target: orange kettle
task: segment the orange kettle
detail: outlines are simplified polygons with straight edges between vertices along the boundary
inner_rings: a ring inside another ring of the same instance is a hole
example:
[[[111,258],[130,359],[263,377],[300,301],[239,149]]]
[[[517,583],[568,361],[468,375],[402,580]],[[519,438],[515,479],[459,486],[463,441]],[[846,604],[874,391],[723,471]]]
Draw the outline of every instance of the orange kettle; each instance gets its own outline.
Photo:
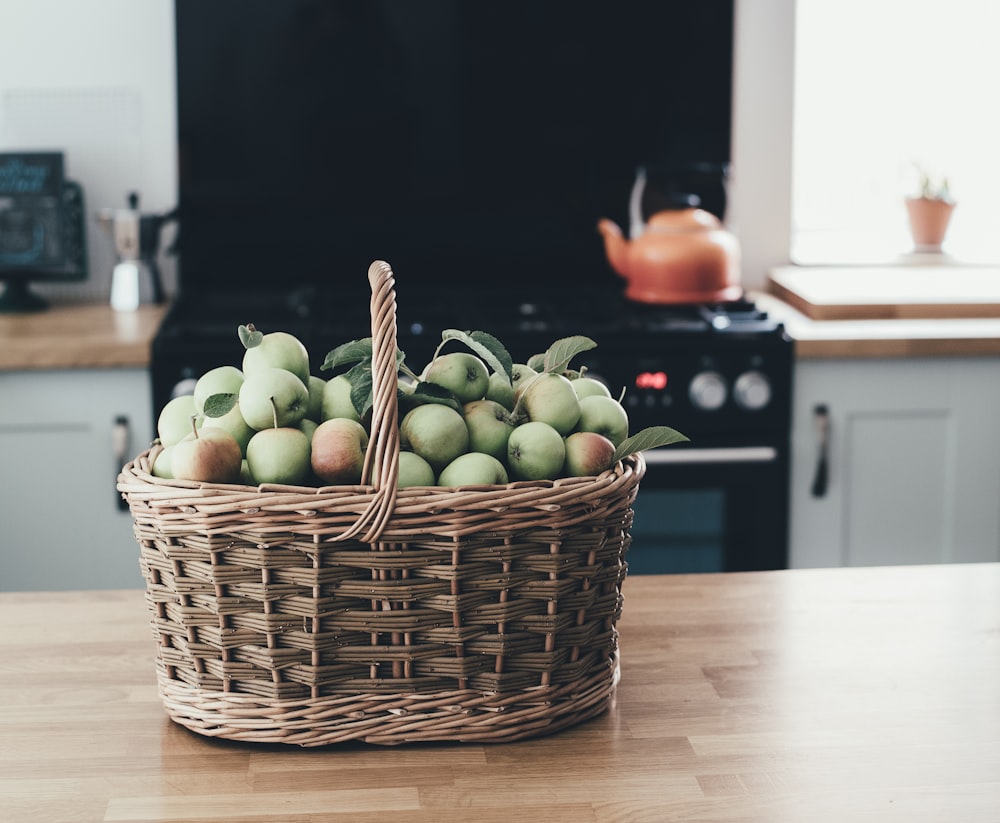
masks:
[[[640,204],[646,181],[644,170],[640,170],[633,187],[630,202],[631,236],[627,239],[617,224],[606,218],[599,219],[598,229],[603,236],[607,258],[613,269],[627,281],[625,297],[638,302],[656,304],[723,302],[740,298],[743,292],[740,282],[740,248],[737,240],[712,213],[694,206],[657,212],[643,225]]]

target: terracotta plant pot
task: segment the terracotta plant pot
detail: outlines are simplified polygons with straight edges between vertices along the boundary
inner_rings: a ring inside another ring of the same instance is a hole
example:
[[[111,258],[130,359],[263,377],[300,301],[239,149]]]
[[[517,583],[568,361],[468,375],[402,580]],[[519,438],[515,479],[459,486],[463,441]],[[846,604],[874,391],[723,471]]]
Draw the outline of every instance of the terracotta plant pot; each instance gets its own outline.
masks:
[[[928,198],[907,198],[906,202],[912,238],[916,252],[940,252],[945,238],[955,204],[954,202]]]

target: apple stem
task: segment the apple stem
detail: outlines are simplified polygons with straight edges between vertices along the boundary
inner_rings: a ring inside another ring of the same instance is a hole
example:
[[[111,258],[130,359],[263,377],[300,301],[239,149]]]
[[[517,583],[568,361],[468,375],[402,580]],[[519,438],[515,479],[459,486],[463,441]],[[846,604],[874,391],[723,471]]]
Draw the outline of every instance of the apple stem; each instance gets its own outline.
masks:
[[[191,422],[192,430],[196,439],[199,437],[198,429],[197,424],[197,415],[191,415]]]
[[[272,395],[269,399],[271,404],[272,410],[273,428],[278,428],[277,417],[277,411],[275,398]]]

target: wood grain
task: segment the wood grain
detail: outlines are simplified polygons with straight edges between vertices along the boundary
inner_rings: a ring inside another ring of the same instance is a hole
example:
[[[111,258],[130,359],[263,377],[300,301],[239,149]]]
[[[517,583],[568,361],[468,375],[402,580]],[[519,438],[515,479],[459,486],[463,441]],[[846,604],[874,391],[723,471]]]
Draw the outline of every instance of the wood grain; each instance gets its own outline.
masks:
[[[1000,815],[1000,564],[985,564],[628,578],[621,623],[622,678],[612,710],[594,720],[551,737],[496,745],[448,744],[382,747],[353,743],[318,749],[234,743],[200,737],[166,720],[156,691],[151,633],[140,591],[0,594],[0,821],[360,821],[605,821],[751,821],[763,823],[843,821],[996,821]]]
[[[144,305],[134,312],[115,312],[105,304],[55,304],[45,311],[28,314],[0,314],[0,371],[72,368],[147,367],[150,360],[150,346],[166,311],[166,306]]]

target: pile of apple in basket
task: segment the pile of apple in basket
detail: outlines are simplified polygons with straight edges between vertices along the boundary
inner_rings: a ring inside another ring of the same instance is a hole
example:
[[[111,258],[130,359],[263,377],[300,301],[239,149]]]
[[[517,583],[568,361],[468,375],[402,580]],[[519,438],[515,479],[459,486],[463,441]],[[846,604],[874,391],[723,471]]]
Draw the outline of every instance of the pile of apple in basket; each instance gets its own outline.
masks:
[[[562,477],[600,475],[629,454],[688,439],[667,426],[650,427],[630,436],[627,411],[604,383],[572,368],[573,359],[597,344],[584,335],[558,339],[545,351],[516,364],[505,346],[488,332],[446,330],[430,362],[418,373],[407,364],[403,352],[397,352],[400,455],[397,487],[499,485],[518,480],[552,480]],[[158,416],[157,433],[161,446],[151,470],[156,477],[212,483],[307,485],[351,485],[360,483],[372,424],[372,338],[349,341],[329,351],[322,366],[325,378],[310,373],[310,355],[301,340],[284,331],[263,332],[248,324],[237,329],[244,350],[241,368],[223,364],[200,375],[192,394],[170,399]]]

